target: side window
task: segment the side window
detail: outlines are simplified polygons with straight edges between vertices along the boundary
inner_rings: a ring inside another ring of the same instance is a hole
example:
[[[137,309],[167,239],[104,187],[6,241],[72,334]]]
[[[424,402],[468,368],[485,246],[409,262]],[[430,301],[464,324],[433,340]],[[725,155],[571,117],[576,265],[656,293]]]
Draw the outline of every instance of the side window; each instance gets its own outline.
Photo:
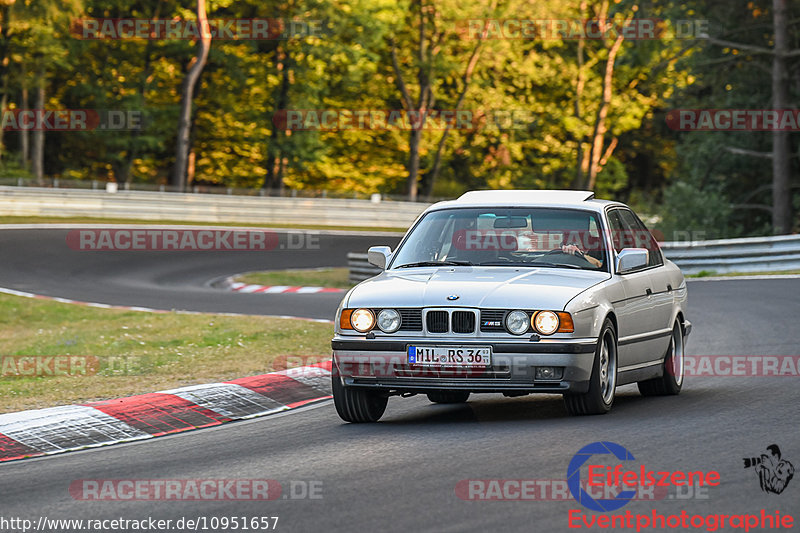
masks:
[[[632,231],[632,239],[636,247],[646,248],[649,252],[649,257],[648,266],[651,267],[663,265],[663,258],[658,244],[644,224],[632,211],[626,210],[619,210],[624,225],[628,226]]]
[[[614,249],[618,254],[624,247],[624,240],[625,228],[619,215],[619,209],[615,209],[608,212],[609,225]]]

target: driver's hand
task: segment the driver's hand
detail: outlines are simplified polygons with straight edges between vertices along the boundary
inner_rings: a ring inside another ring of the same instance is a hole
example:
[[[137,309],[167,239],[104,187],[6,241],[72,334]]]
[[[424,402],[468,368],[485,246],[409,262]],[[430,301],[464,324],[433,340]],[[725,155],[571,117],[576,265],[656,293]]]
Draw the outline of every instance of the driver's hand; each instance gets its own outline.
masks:
[[[585,254],[575,245],[572,244],[568,245],[562,245],[561,249],[563,253],[579,256],[583,256]]]

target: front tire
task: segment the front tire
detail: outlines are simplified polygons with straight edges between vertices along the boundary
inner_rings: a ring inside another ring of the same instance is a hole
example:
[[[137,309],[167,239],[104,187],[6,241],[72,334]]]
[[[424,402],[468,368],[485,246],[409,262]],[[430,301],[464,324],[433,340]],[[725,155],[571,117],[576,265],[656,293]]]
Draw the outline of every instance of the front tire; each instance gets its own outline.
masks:
[[[470,396],[470,391],[435,391],[427,393],[428,400],[434,403],[449,404],[466,403]]]
[[[662,376],[660,377],[638,382],[637,385],[640,392],[643,396],[653,396],[676,395],[680,393],[684,378],[684,341],[683,330],[677,319],[673,328],[670,344],[664,359]]]
[[[338,376],[332,374],[332,388],[335,408],[341,419],[347,422],[356,423],[369,423],[378,421],[384,413],[388,402],[388,397],[366,390],[344,386]]]
[[[589,387],[586,393],[576,394],[567,394],[563,396],[566,409],[570,415],[591,415],[607,413],[613,405],[617,380],[617,348],[616,333],[613,323],[607,318],[604,323],[595,353],[594,362],[590,379]]]

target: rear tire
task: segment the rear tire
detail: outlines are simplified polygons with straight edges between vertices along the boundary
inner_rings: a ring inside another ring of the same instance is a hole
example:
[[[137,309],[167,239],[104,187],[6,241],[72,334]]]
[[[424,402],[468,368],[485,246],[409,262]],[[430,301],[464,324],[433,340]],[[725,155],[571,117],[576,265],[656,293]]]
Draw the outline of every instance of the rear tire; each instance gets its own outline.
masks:
[[[446,404],[465,403],[469,399],[470,393],[469,391],[436,391],[427,393],[428,400],[434,403]]]
[[[607,318],[604,323],[597,344],[589,387],[586,393],[576,394],[563,394],[565,406],[570,415],[591,415],[607,413],[613,405],[617,380],[617,348],[616,333],[613,323]]]
[[[344,386],[338,376],[332,375],[332,388],[335,408],[341,419],[347,422],[356,423],[368,423],[378,421],[384,413],[388,402],[388,397],[366,390]]]
[[[681,391],[684,378],[684,341],[683,330],[679,322],[676,319],[671,336],[670,344],[666,353],[662,369],[663,373],[661,377],[638,382],[637,385],[640,392],[643,396],[653,396],[676,395]]]

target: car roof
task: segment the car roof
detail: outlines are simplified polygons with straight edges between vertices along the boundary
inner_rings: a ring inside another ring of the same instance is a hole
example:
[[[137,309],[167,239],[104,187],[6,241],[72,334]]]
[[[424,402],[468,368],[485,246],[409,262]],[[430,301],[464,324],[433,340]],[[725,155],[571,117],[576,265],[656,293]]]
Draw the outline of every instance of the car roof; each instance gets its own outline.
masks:
[[[579,208],[600,211],[608,204],[623,205],[619,203],[606,200],[596,200],[593,192],[576,190],[481,190],[467,192],[455,200],[440,202],[429,207],[426,211],[454,208],[469,207],[548,207]]]

